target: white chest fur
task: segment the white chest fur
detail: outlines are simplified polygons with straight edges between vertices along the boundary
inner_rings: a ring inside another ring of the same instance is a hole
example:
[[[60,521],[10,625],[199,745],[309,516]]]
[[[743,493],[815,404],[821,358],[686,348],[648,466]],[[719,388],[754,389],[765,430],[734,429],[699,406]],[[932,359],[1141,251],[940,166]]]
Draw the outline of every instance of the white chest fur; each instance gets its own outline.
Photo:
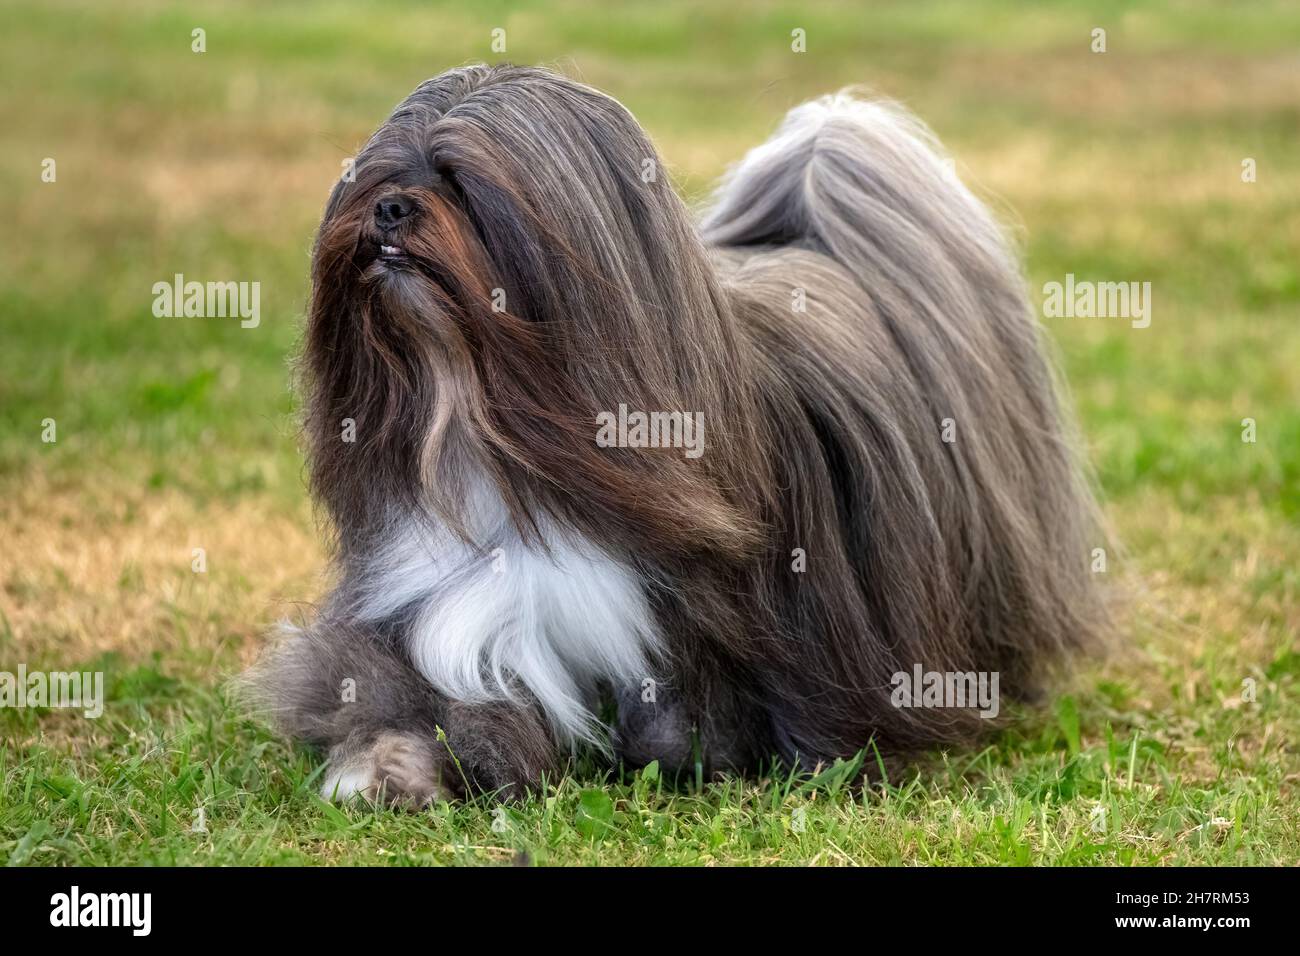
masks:
[[[501,499],[482,482],[476,489],[472,527],[478,546],[469,546],[447,530],[408,520],[396,524],[386,543],[373,554],[360,573],[356,612],[362,620],[380,620],[403,608],[414,609],[408,640],[415,667],[441,692],[462,702],[516,698],[520,684],[538,701],[560,738],[592,740],[598,724],[592,710],[594,685],[602,678],[622,687],[648,678],[660,644],[643,591],[634,573],[572,531],[543,527],[551,553],[524,544],[508,520]]]

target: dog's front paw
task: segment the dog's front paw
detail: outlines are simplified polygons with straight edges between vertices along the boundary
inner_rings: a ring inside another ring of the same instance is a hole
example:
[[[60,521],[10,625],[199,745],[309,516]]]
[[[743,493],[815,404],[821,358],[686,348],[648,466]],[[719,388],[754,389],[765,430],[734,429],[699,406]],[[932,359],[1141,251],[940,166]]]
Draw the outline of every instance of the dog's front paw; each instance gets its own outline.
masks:
[[[325,798],[342,802],[359,795],[372,802],[413,809],[419,809],[437,800],[451,798],[450,790],[444,786],[434,743],[418,735],[405,732],[388,731],[379,734],[371,743],[360,748],[343,743],[330,750],[328,771],[321,791]]]

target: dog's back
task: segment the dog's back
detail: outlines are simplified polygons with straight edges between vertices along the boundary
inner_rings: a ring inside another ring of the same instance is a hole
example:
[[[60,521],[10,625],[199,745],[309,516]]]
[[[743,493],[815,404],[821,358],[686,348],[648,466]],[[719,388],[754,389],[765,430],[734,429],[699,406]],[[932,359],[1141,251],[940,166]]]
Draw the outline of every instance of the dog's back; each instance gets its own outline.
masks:
[[[927,129],[898,107],[838,94],[797,107],[772,140],[753,150],[724,182],[703,225],[737,316],[759,358],[767,428],[786,508],[776,521],[782,540],[767,580],[779,629],[771,634],[770,696],[789,749],[829,756],[871,736],[892,749],[962,738],[980,728],[975,709],[898,707],[891,680],[895,674],[997,672],[1002,693],[1027,697],[1044,667],[1090,640],[1104,617],[1089,570],[1092,549],[1101,545],[1094,503],[1077,461],[1069,417],[1058,398],[1012,247],[991,214],[959,181]],[[806,556],[807,573],[789,574],[794,548]]]

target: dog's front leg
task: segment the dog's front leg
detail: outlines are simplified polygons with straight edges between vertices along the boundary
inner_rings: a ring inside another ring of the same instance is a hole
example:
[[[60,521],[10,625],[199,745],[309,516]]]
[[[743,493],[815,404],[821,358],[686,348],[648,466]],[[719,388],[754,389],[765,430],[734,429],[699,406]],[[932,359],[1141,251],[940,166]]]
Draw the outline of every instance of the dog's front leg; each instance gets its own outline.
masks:
[[[437,709],[442,714],[436,724],[403,729],[361,730],[329,748],[329,766],[322,791],[328,798],[341,800],[359,794],[373,802],[381,800],[395,806],[418,808],[438,800],[482,794],[501,800],[516,799],[540,785],[557,765],[555,746],[537,714],[529,708],[512,703],[469,703],[441,700]]]
[[[698,657],[691,661],[692,671],[676,684],[629,685],[615,691],[617,714],[614,737],[618,758],[629,767],[641,767],[655,760],[667,775],[685,778],[699,772],[711,779],[730,773],[742,773],[755,766],[759,758],[769,756],[766,712],[717,674],[709,672],[708,665]]]
[[[540,715],[526,703],[468,704],[446,700],[414,669],[399,643],[376,629],[339,621],[326,614],[309,628],[291,630],[251,673],[248,685],[282,731],[294,739],[326,751],[328,760],[321,792],[329,799],[343,800],[358,795],[377,802],[413,808],[479,791],[510,798],[537,784],[556,763],[556,751]]]
[[[514,799],[539,786],[549,777],[553,780],[561,765],[560,755],[540,710],[532,704],[509,701],[478,703],[448,701],[443,712],[444,750],[451,757],[460,791],[482,792],[500,799]]]
[[[374,627],[353,624],[327,611],[307,627],[286,629],[280,641],[267,652],[245,681],[260,709],[267,713],[279,730],[293,739],[327,753],[322,792],[327,799],[343,800],[358,795],[396,805],[418,807],[455,793],[455,780],[445,748],[437,739],[438,722],[445,705],[431,686],[411,667],[397,643]]]

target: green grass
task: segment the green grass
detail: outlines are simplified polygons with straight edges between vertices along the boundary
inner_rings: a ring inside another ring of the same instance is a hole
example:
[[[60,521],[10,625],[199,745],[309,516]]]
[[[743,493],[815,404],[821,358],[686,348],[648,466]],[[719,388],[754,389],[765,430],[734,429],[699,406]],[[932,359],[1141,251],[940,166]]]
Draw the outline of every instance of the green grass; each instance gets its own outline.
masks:
[[[9,863],[148,864],[460,863],[615,864],[1058,864],[1285,863],[1291,832],[1280,763],[1223,751],[1213,755],[1214,775],[1203,782],[1180,779],[1177,750],[1196,741],[1225,740],[1249,732],[1249,722],[1224,715],[1156,722],[1126,713],[1127,691],[1102,683],[1097,702],[1080,712],[1074,698],[1063,698],[1054,720],[1029,720],[984,751],[936,758],[920,773],[862,794],[843,785],[847,768],[835,767],[813,778],[782,774],[760,780],[673,787],[652,767],[633,775],[604,775],[582,764],[540,796],[501,809],[487,803],[441,804],[420,815],[329,805],[316,796],[320,767],[231,716],[209,686],[168,679],[154,664],[124,673],[114,689],[112,715],[101,719],[94,744],[74,757],[38,743],[4,773],[3,820]],[[1092,726],[1107,728],[1096,741],[1086,735]]]
[[[1300,8],[1279,2],[909,3],[766,2],[748,6],[665,0],[592,14],[587,3],[357,4],[0,3],[0,219],[0,661],[0,669],[104,669],[110,704],[95,722],[65,712],[0,710],[0,858],[15,864],[187,863],[1026,864],[1296,864],[1300,724],[1300,76]],[[906,101],[942,135],[964,176],[1021,228],[1032,290],[1061,277],[1152,282],[1153,325],[1136,331],[1123,320],[1050,320],[1122,552],[1111,555],[1107,575],[1124,599],[1115,649],[978,751],[937,753],[866,794],[843,786],[840,771],[673,788],[652,773],[606,773],[581,761],[546,792],[519,806],[441,805],[418,815],[326,806],[314,795],[321,768],[227,708],[222,684],[257,655],[271,624],[321,593],[323,558],[295,444],[289,361],[302,319],[309,241],[339,165],[411,86],[451,65],[486,58],[492,27],[506,27],[511,61],[552,63],[622,98],[652,133],[683,192],[692,199],[799,100],[855,82]],[[262,322],[153,318],[151,285],[174,274],[261,281]],[[1108,30],[1108,53],[1088,52],[1092,28]],[[790,53],[792,28],[808,31],[808,53]],[[1242,158],[1257,159],[1258,182],[1240,182]],[[191,573],[192,548],[206,549],[209,572]],[[207,53],[190,52],[192,28],[207,30]],[[57,183],[40,182],[43,158],[57,160]],[[1257,421],[1258,441],[1241,442],[1241,419]],[[58,442],[41,443],[43,419],[57,421]]]

